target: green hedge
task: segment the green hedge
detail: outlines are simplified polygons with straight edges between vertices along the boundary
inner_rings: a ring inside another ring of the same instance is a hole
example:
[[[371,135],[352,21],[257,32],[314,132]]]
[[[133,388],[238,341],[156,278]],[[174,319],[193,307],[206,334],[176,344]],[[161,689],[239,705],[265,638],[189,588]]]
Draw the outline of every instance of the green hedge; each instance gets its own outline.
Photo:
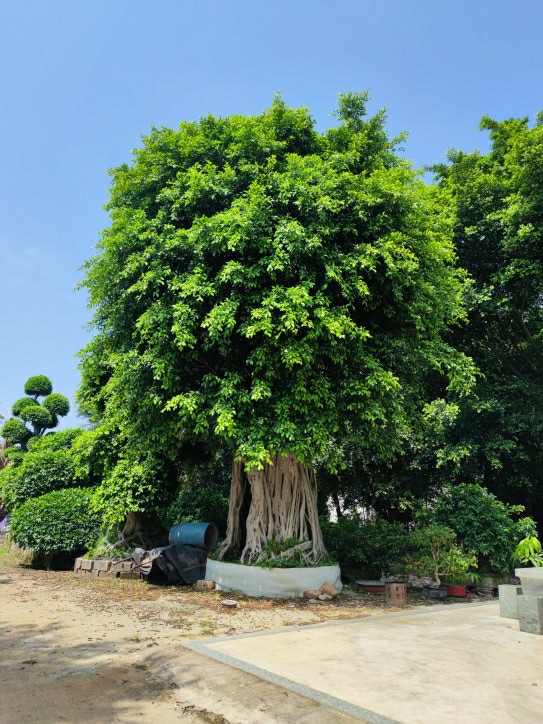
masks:
[[[37,553],[82,552],[98,537],[101,523],[100,515],[90,512],[89,505],[94,489],[90,488],[73,488],[54,491],[45,495],[28,500],[14,510],[11,517],[10,528],[10,537],[18,545]]]
[[[325,545],[330,554],[338,560],[340,566],[359,570],[361,575],[365,577],[378,579],[383,575],[398,573],[407,547],[408,532],[405,526],[399,523],[390,523],[379,518],[368,521],[361,520],[358,516],[352,515],[341,518],[336,523],[321,519],[321,524]]]

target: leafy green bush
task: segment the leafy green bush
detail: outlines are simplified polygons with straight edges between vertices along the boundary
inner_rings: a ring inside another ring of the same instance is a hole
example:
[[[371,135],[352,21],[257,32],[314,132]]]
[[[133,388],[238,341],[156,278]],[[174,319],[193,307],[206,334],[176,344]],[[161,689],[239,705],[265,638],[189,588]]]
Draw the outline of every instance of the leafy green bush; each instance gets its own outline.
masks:
[[[70,407],[68,399],[63,395],[56,393],[52,393],[52,383],[45,375],[37,375],[27,380],[24,389],[27,396],[16,401],[12,408],[12,413],[16,419],[8,421],[0,430],[0,434],[8,440],[11,445],[20,445],[22,449],[26,449],[27,441],[32,437],[39,437],[58,425],[58,416],[65,416],[69,411]],[[37,398],[46,397],[42,404]],[[27,427],[24,422],[30,423],[32,430]]]
[[[21,413],[24,408],[30,405],[35,405],[36,403],[35,399],[30,397],[23,397],[18,400],[13,404],[12,409],[12,413],[15,417],[19,417]]]
[[[82,428],[70,428],[60,431],[56,431],[46,434],[45,436],[32,438],[28,444],[28,452],[34,452],[45,450],[69,450],[72,448],[74,441],[87,432]]]
[[[50,395],[52,391],[52,384],[49,378],[44,375],[36,375],[29,378],[24,385],[24,390],[27,395],[36,397]]]
[[[391,523],[379,518],[369,521],[363,521],[356,515],[342,517],[336,523],[321,519],[321,526],[327,550],[337,559],[341,566],[360,570],[362,575],[371,578],[380,578],[382,574],[389,575],[400,572],[408,538],[408,532],[405,526],[399,523]]]
[[[31,498],[38,497],[54,490],[91,484],[92,481],[82,480],[76,476],[76,469],[72,446],[74,441],[85,432],[76,428],[53,433],[31,439],[26,452],[18,448],[8,448],[6,452],[8,459],[15,464],[0,472],[0,496],[9,510]]]
[[[222,537],[225,533],[228,510],[228,493],[230,482],[227,474],[222,477],[209,471],[210,475],[206,477],[206,466],[197,469],[193,467],[190,472],[181,475],[178,489],[175,498],[163,512],[161,517],[167,527],[171,526],[179,522],[212,522],[216,524]]]
[[[18,468],[16,468],[18,477],[16,485],[15,498],[15,503],[19,504],[29,499],[38,497],[54,490],[58,490],[75,486],[73,463],[68,452],[64,450],[43,450],[27,454]]]
[[[16,504],[18,476],[18,469],[12,465],[3,468],[0,472],[0,499],[8,511],[12,511]]]
[[[101,520],[100,515],[90,512],[89,505],[93,492],[92,488],[74,488],[72,489],[58,490],[39,497],[30,499],[14,510],[11,519],[10,537],[18,545],[37,553],[83,552],[99,535]]]
[[[436,585],[441,586],[441,577],[447,577],[460,580],[461,584],[467,581],[470,570],[477,567],[477,558],[472,552],[468,552],[456,543],[456,535],[454,531],[446,526],[434,523],[413,530],[409,537],[409,546],[410,550],[405,557],[406,567],[420,576],[432,576]]]
[[[31,432],[26,427],[22,421],[18,419],[12,419],[5,422],[0,431],[0,434],[10,442],[10,444],[17,444],[24,445],[31,435]]]
[[[509,572],[512,567],[512,557],[519,540],[536,534],[535,522],[530,518],[517,519],[525,507],[506,505],[484,488],[475,484],[460,484],[444,488],[429,514],[437,523],[450,527],[456,532],[459,541],[466,549],[474,552],[479,560],[479,568],[493,572]]]
[[[50,426],[52,422],[52,417],[50,412],[44,407],[36,403],[33,405],[27,405],[21,410],[20,417],[26,422],[30,422],[41,428],[45,428]]]
[[[57,415],[64,416],[68,414],[70,407],[68,399],[63,395],[59,393],[51,393],[43,400],[42,405],[53,415]]]

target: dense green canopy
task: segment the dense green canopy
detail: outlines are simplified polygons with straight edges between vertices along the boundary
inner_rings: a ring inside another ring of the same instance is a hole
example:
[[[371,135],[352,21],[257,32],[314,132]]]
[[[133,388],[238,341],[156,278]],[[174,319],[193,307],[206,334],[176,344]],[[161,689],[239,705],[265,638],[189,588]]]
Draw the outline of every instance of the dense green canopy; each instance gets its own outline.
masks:
[[[530,127],[526,118],[497,122],[485,117],[480,126],[489,131],[492,144],[489,154],[450,152],[450,165],[438,167],[442,190],[450,195],[455,217],[454,238],[460,263],[472,277],[473,285],[469,298],[469,325],[455,333],[453,343],[473,357],[481,373],[474,395],[463,401],[457,421],[440,456],[443,465],[465,480],[478,480],[507,501],[526,504],[529,512],[543,515],[543,335],[543,117],[540,113],[535,127]]]
[[[82,354],[81,404],[89,413],[117,430],[124,443],[124,459],[144,459],[152,451],[174,459],[197,441],[223,440],[248,467],[260,467],[281,452],[309,466],[319,457],[331,471],[343,465],[343,444],[350,439],[386,458],[397,452],[426,400],[429,378],[458,394],[466,390],[472,379],[472,362],[442,340],[444,332],[463,318],[463,277],[456,267],[449,226],[436,195],[396,153],[384,130],[384,112],[366,120],[366,93],[340,96],[337,127],[320,134],[306,109],[289,109],[279,97],[259,116],[206,117],[173,130],[154,128],[130,163],[114,170],[110,205],[111,225],[102,235],[97,255],[87,263],[85,280],[94,312],[95,337]],[[135,497],[126,496],[127,509]]]

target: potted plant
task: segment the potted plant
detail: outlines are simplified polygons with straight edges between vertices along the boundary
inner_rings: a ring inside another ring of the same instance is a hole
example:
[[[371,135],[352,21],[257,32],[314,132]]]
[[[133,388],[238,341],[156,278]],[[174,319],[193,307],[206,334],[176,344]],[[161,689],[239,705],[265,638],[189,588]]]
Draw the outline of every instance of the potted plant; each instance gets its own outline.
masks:
[[[468,586],[478,584],[481,580],[481,575],[474,571],[469,570],[466,572],[453,574],[446,576],[446,585],[447,595],[450,597],[456,597],[463,598],[467,596],[468,592]]]
[[[442,586],[442,578],[455,576],[457,579],[461,577],[466,578],[471,569],[477,566],[476,556],[471,552],[465,551],[462,546],[456,543],[456,534],[451,528],[435,523],[430,523],[414,530],[411,535],[412,550],[406,557],[405,561],[408,568],[420,576],[430,576],[434,579],[432,584],[423,589],[429,598],[442,599],[447,597],[447,589]]]
[[[530,566],[515,569],[515,574],[520,580],[522,587],[523,594],[531,596],[543,596],[543,548],[541,543],[536,536],[530,536],[520,541],[513,555],[513,559],[523,564],[531,564]]]

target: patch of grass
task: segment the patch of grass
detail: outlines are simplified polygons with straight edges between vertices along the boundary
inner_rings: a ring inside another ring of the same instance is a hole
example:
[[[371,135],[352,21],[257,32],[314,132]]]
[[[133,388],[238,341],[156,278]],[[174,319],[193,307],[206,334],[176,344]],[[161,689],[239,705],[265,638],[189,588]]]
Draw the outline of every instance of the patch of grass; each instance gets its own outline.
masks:
[[[215,623],[211,621],[207,620],[201,620],[200,623],[201,633],[204,635],[212,635],[213,632],[215,628]]]

